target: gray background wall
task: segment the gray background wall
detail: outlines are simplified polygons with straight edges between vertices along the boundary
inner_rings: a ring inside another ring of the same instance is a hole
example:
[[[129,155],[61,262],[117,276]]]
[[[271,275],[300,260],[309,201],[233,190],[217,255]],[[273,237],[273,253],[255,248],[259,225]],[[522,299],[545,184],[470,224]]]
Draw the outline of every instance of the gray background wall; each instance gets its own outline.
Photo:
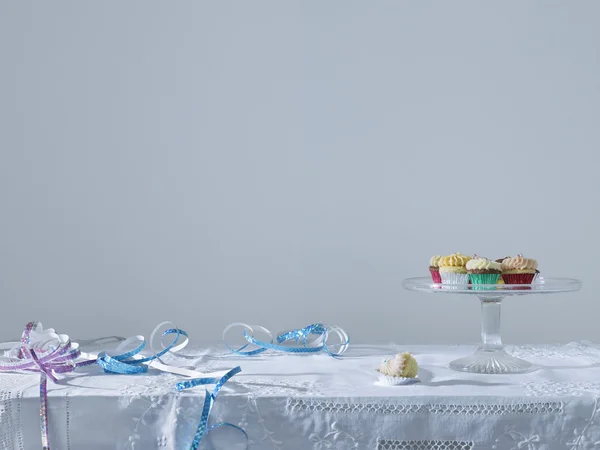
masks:
[[[565,342],[582,339],[600,341],[598,297],[592,288],[598,269],[600,214],[598,210],[600,126],[600,3],[595,1],[410,1],[270,1],[156,2],[2,1],[0,8],[0,339],[15,338],[28,320],[37,319],[71,336],[148,334],[158,322],[169,318],[190,332],[196,344],[218,341],[224,325],[239,320],[278,329],[318,322],[343,324],[355,341],[476,343],[479,309],[475,298],[430,296],[402,290],[403,277],[426,275],[430,255],[458,251],[495,257],[518,253],[538,258],[543,274],[580,277],[586,284],[580,293],[512,299],[504,307],[504,337],[507,342]]]

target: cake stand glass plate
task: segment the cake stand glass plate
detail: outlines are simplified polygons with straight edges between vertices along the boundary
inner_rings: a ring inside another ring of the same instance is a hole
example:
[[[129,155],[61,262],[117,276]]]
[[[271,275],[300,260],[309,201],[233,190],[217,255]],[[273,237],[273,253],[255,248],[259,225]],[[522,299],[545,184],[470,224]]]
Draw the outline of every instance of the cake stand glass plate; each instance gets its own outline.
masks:
[[[501,303],[504,297],[520,295],[562,293],[576,291],[581,288],[581,282],[575,279],[565,278],[546,278],[538,275],[532,284],[522,284],[516,285],[504,284],[454,285],[434,283],[430,277],[407,278],[403,283],[404,288],[414,291],[439,294],[452,294],[475,295],[481,300],[481,329],[482,343],[473,355],[454,360],[450,364],[450,368],[458,371],[488,374],[508,374],[529,372],[538,369],[534,365],[524,360],[511,356],[504,350],[500,334]]]

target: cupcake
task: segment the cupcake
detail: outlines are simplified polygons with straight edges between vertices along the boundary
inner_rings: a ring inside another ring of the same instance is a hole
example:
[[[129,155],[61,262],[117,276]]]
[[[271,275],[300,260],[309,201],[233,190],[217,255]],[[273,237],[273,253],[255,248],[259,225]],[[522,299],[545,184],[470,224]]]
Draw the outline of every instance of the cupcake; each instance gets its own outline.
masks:
[[[439,263],[439,272],[442,284],[459,285],[463,284],[467,285],[469,281],[469,275],[465,266],[471,258],[460,253],[456,253],[451,255],[440,258]]]
[[[477,285],[495,285],[500,277],[501,271],[501,264],[497,262],[488,260],[488,259],[480,257],[475,257],[466,263],[466,267],[469,277],[474,289],[495,289],[495,287],[489,288],[483,288]]]
[[[379,380],[381,384],[393,386],[392,385],[406,384],[412,381],[416,378],[418,371],[418,365],[414,357],[410,353],[406,352],[397,354],[394,359],[385,360],[382,362],[377,370],[380,374]]]
[[[442,257],[443,256],[435,255],[430,260],[429,269],[431,274],[432,280],[436,283],[440,283],[442,282],[440,277],[439,270],[439,262]]]
[[[504,280],[501,274],[498,279],[497,284],[505,284]],[[501,258],[500,258],[494,261],[501,264],[504,260],[505,259],[510,258],[508,255],[507,257]]]
[[[531,284],[536,276],[538,262],[534,259],[528,259],[519,254],[515,257],[509,257],[503,260],[501,264],[502,272],[502,276],[506,284]]]

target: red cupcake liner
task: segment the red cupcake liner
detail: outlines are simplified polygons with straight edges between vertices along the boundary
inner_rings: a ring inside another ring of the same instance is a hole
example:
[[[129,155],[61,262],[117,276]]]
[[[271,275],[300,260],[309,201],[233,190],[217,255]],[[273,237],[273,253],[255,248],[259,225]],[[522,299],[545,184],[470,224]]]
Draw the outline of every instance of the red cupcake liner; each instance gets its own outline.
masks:
[[[506,285],[507,284],[531,284],[535,276],[535,273],[518,273],[514,274],[502,274],[502,277]]]
[[[439,271],[440,270],[431,270],[430,268],[430,272],[434,283],[442,283],[441,277]]]

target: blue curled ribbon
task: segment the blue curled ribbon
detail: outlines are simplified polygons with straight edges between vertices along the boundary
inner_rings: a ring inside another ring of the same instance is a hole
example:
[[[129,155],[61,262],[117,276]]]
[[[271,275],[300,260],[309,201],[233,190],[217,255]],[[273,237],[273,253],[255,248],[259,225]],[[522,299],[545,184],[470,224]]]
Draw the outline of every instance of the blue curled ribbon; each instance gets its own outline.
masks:
[[[197,450],[204,435],[216,428],[226,426],[239,430],[244,436],[247,443],[249,438],[245,430],[233,424],[226,422],[222,422],[208,427],[208,421],[212,407],[220,390],[227,381],[235,375],[241,372],[241,368],[238,366],[229,371],[222,378],[199,378],[183,381],[176,384],[175,389],[181,391],[201,385],[209,385],[216,384],[215,388],[211,394],[205,389],[206,393],[205,400],[199,424],[191,445],[189,450]]]
[[[165,364],[160,358],[168,352],[176,352],[184,348],[189,343],[189,337],[186,331],[176,328],[170,328],[161,333],[161,339],[168,335],[176,334],[173,341],[158,352],[154,350],[153,343],[156,333],[169,322],[163,322],[156,327],[152,333],[149,340],[151,356],[144,357],[140,354],[146,347],[146,340],[140,335],[125,339],[110,355],[107,351],[99,353],[97,359],[83,362],[81,366],[95,363],[101,366],[105,372],[113,374],[135,374],[148,372],[148,363],[157,360]],[[242,428],[227,422],[219,423],[208,427],[208,421],[213,404],[220,390],[229,379],[241,371],[239,366],[227,372],[222,378],[200,378],[190,379],[177,383],[175,389],[179,391],[201,385],[216,385],[214,390],[211,394],[206,389],[206,396],[199,424],[191,445],[190,450],[197,450],[203,436],[215,428],[226,426],[239,430],[244,436],[248,444],[248,434]],[[183,335],[183,341],[179,342]],[[130,350],[124,350],[133,346]]]
[[[267,329],[261,326],[253,326],[270,336],[271,340],[267,342],[256,339],[253,335],[254,331],[253,327],[242,323],[232,323],[223,330],[223,340],[228,331],[235,327],[244,327],[243,335],[247,343],[237,349],[232,348],[229,344],[225,344],[233,353],[244,356],[253,356],[264,352],[268,350],[272,350],[290,353],[317,353],[322,351],[333,357],[341,356],[347,349],[350,342],[350,338],[344,330],[338,326],[327,326],[320,324],[313,324],[304,328],[291,330],[280,334],[273,340],[272,333]],[[331,333],[336,333],[340,339],[341,343],[328,346],[326,342]],[[302,342],[302,347],[294,347],[281,344],[283,344],[290,341]],[[259,347],[253,350],[244,350],[251,345]],[[311,335],[318,336],[314,341],[308,342]],[[330,347],[338,347],[338,351],[332,351]]]
[[[156,353],[152,347],[153,339],[158,330],[169,322],[165,322],[160,324],[155,328],[150,337],[151,356],[143,357],[139,354],[146,348],[146,342],[143,336],[134,336],[127,339],[118,346],[113,355],[109,355],[106,351],[99,353],[97,360],[87,362],[87,364],[95,363],[101,366],[106,373],[117,374],[136,374],[148,372],[148,367],[145,363],[151,362],[155,360],[162,362],[160,357],[171,351],[175,352],[185,347],[189,341],[188,333],[183,330],[176,328],[170,328],[161,333],[161,339],[168,335],[174,334],[176,335],[172,342],[167,346],[163,346],[163,350]],[[140,343],[132,349],[124,352],[125,348],[129,347],[137,341]],[[183,342],[178,343],[183,335]]]

